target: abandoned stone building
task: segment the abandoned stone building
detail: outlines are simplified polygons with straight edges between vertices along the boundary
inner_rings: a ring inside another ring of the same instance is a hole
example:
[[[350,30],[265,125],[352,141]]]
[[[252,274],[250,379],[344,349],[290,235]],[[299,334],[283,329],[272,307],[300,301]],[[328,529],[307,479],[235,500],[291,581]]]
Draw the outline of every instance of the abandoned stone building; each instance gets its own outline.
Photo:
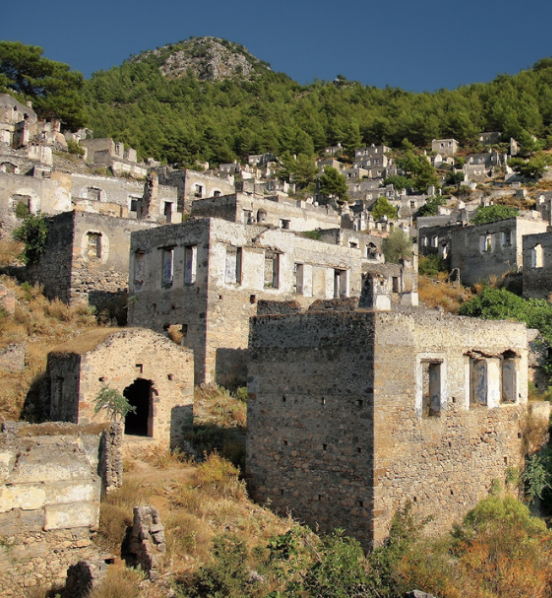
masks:
[[[168,167],[162,167],[158,169],[159,183],[165,185],[177,188],[178,207],[178,211],[184,211],[189,210],[193,200],[232,194],[235,192],[234,179],[234,175],[225,175],[217,176],[214,174],[195,171],[187,169],[181,170],[173,170]]]
[[[249,318],[256,313],[257,302],[262,299],[286,301],[293,300],[305,306],[318,299],[360,296],[363,258],[360,248],[332,245],[293,234],[289,231],[258,225],[246,225],[213,218],[189,219],[186,223],[132,233],[130,282],[133,299],[129,306],[129,323],[134,326],[146,326],[160,331],[174,325],[182,326],[183,343],[194,350],[196,383],[207,382],[229,383],[232,375],[243,381],[246,371],[246,354],[249,332]]]
[[[75,210],[57,215],[46,219],[48,228],[46,245],[37,263],[31,264],[26,268],[26,277],[32,283],[40,283],[44,288],[44,294],[50,299],[58,298],[67,304],[85,303],[95,307],[99,313],[111,304],[125,304],[128,293],[128,267],[131,232],[159,226],[153,222],[119,218]]]
[[[458,268],[463,284],[470,285],[482,280],[488,280],[490,276],[500,276],[510,271],[518,271],[523,263],[523,237],[529,234],[546,231],[547,223],[539,219],[516,217],[496,222],[459,228],[451,231],[450,264],[452,269]]]
[[[123,394],[136,411],[127,415],[124,424],[125,435],[147,438],[157,444],[163,444],[173,448],[181,446],[192,418],[194,383],[193,351],[178,345],[164,336],[147,329],[100,329],[85,333],[48,355],[47,373],[49,381],[49,411],[51,420],[82,424],[109,421],[104,411],[95,414],[95,399],[102,388],[107,387]]]
[[[459,148],[459,142],[453,139],[433,139],[431,148],[433,152],[437,152],[444,156],[454,156]]]
[[[367,549],[384,541],[394,513],[409,501],[416,516],[429,519],[426,530],[430,533],[444,532],[488,493],[494,479],[503,480],[508,467],[522,466],[522,434],[527,412],[527,334],[524,324],[454,317],[431,310],[395,312],[319,310],[315,304],[306,312],[266,315],[260,313],[251,321],[246,476],[253,498],[262,503],[270,500],[271,507],[327,532],[339,527],[360,540]],[[541,416],[547,419],[551,406],[546,405]]]
[[[136,178],[141,178],[146,176],[148,171],[146,164],[138,162],[137,151],[131,148],[125,149],[123,142],[116,142],[110,138],[98,138],[96,139],[82,139],[78,142],[85,150],[85,159],[86,163],[92,166],[102,168],[107,168],[111,170],[115,176],[122,176],[129,175]]]
[[[533,298],[550,300],[552,293],[552,232],[542,232],[534,234],[526,234],[523,238],[522,242],[523,252],[522,272],[523,286],[523,296],[527,298]]]
[[[27,423],[5,422],[0,433],[0,528],[3,540],[3,548],[0,552],[0,583],[2,597],[26,598],[34,592],[41,596],[52,589],[64,586],[68,568],[80,561],[97,560],[102,563],[113,556],[101,552],[91,539],[99,523],[100,498],[103,490],[119,486],[122,473],[122,460],[120,456],[120,434],[117,428],[104,424],[85,426],[57,423],[33,425]]]
[[[37,116],[32,107],[31,101],[24,105],[8,94],[0,94],[0,143],[12,147],[16,149],[27,145],[33,132],[32,129],[37,127],[38,120]]]
[[[192,201],[191,206],[191,215],[195,217],[213,217],[244,224],[257,224],[294,231],[313,231],[317,229],[340,228],[340,216],[331,206],[318,206],[302,201],[280,196],[255,197],[241,193]]]

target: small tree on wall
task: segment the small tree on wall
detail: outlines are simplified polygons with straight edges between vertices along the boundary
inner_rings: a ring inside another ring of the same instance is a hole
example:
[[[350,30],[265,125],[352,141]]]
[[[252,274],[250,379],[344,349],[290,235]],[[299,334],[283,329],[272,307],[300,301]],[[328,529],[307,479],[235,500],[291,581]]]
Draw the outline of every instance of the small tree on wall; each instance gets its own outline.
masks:
[[[121,423],[129,413],[136,413],[136,407],[131,405],[125,397],[115,389],[111,389],[104,385],[94,400],[95,404],[94,410],[95,414],[99,413],[101,410],[105,410],[110,419]]]

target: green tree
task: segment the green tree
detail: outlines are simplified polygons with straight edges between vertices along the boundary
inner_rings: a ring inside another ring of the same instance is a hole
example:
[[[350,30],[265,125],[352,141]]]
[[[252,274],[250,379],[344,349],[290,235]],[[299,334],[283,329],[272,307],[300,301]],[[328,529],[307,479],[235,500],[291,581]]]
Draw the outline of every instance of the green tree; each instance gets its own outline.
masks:
[[[393,230],[386,239],[384,239],[382,247],[386,262],[391,263],[399,263],[399,260],[404,257],[412,257],[412,241],[408,234],[398,227],[396,225]]]
[[[68,65],[42,57],[43,49],[37,46],[26,45],[19,42],[1,41],[0,46],[0,91],[15,93],[23,99],[33,99],[33,107],[39,116],[48,118],[57,117],[71,130],[76,130],[85,125],[87,120],[84,108],[84,101],[80,94],[84,79],[81,73],[72,70]]]
[[[94,412],[97,413],[103,410],[107,412],[109,419],[116,421],[123,421],[128,414],[136,412],[136,407],[132,406],[124,396],[116,390],[105,386],[103,386],[95,398],[95,405]]]
[[[376,201],[372,209],[372,215],[375,221],[380,220],[383,216],[387,216],[391,220],[396,220],[398,217],[398,212],[396,207],[391,204],[386,196],[380,196]]]
[[[395,190],[399,192],[403,190],[408,187],[413,187],[415,182],[411,179],[402,175],[391,175],[383,180],[383,186],[388,186],[386,185],[392,184]]]
[[[543,175],[548,166],[552,165],[552,156],[549,155],[542,152],[538,152],[527,160],[515,157],[508,160],[508,165],[518,174],[525,177],[534,178],[538,178]]]
[[[443,206],[447,204],[447,199],[440,196],[436,196],[429,199],[426,204],[420,207],[417,212],[415,216],[428,216],[437,215],[439,206]]]
[[[41,215],[37,216],[33,214],[29,214],[24,220],[21,226],[14,231],[13,235],[14,239],[21,241],[26,245],[21,256],[26,265],[37,263],[45,248],[48,235],[48,227],[45,220]]]
[[[333,195],[344,201],[348,200],[348,189],[346,179],[338,170],[330,166],[326,166],[320,177],[320,192],[328,196]]]
[[[518,216],[520,211],[516,208],[502,205],[493,205],[491,206],[479,206],[475,211],[471,221],[472,224],[482,224],[494,222]]]
[[[299,188],[303,188],[314,182],[316,176],[318,172],[318,169],[313,158],[303,154],[299,154],[295,162],[294,169],[294,179]]]

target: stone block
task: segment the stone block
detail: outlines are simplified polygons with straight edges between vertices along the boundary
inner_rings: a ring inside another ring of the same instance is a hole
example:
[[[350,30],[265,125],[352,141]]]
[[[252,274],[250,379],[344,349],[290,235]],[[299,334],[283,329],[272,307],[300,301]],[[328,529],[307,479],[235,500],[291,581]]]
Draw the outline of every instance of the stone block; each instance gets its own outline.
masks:
[[[100,478],[86,482],[76,482],[72,481],[62,482],[58,482],[46,485],[46,504],[57,504],[99,501],[101,493],[101,485]]]
[[[14,486],[4,486],[0,487],[0,512],[5,512],[13,510],[12,509],[33,510],[39,509],[45,505],[46,497],[46,493],[44,489],[40,487],[28,485],[16,485]]]
[[[86,526],[91,527],[97,526],[99,518],[99,503],[85,502],[87,503],[70,503],[55,505],[47,505],[45,508],[45,519],[44,530],[63,529]]]

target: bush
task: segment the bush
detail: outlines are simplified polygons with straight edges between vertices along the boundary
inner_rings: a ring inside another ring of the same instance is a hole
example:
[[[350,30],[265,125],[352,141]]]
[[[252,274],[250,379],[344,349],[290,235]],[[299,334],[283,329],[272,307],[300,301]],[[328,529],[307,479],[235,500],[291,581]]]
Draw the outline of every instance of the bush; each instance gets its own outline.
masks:
[[[437,197],[432,197],[425,205],[420,207],[415,216],[428,216],[437,215],[439,206],[443,206],[447,204],[447,199],[438,195]]]
[[[418,265],[418,273],[421,275],[435,277],[439,275],[439,273],[448,271],[445,261],[436,254],[425,256],[420,257]]]
[[[79,156],[83,157],[85,153],[85,149],[80,145],[80,143],[75,140],[70,140],[67,142],[68,152],[70,154]]]
[[[491,206],[480,206],[475,210],[474,215],[471,220],[471,224],[481,224],[494,222],[515,217],[519,215],[519,209],[502,205],[493,205]]]
[[[22,241],[25,245],[22,256],[21,256],[26,265],[37,263],[45,248],[48,234],[48,227],[45,219],[41,216],[36,216],[30,213],[24,220],[21,226],[14,231],[13,236],[15,240]]]
[[[372,209],[372,215],[375,221],[379,221],[382,217],[387,216],[391,220],[396,220],[398,217],[398,213],[397,208],[390,204],[389,200],[385,196],[381,196],[383,197],[378,198],[374,205]]]
[[[23,219],[29,216],[30,212],[29,208],[26,204],[22,202],[18,202],[16,205],[15,210],[15,214],[16,218],[21,219]]]
[[[389,235],[383,242],[382,247],[386,262],[391,263],[399,263],[399,260],[403,257],[412,257],[412,241],[409,236],[398,227],[394,227],[393,231]]]

